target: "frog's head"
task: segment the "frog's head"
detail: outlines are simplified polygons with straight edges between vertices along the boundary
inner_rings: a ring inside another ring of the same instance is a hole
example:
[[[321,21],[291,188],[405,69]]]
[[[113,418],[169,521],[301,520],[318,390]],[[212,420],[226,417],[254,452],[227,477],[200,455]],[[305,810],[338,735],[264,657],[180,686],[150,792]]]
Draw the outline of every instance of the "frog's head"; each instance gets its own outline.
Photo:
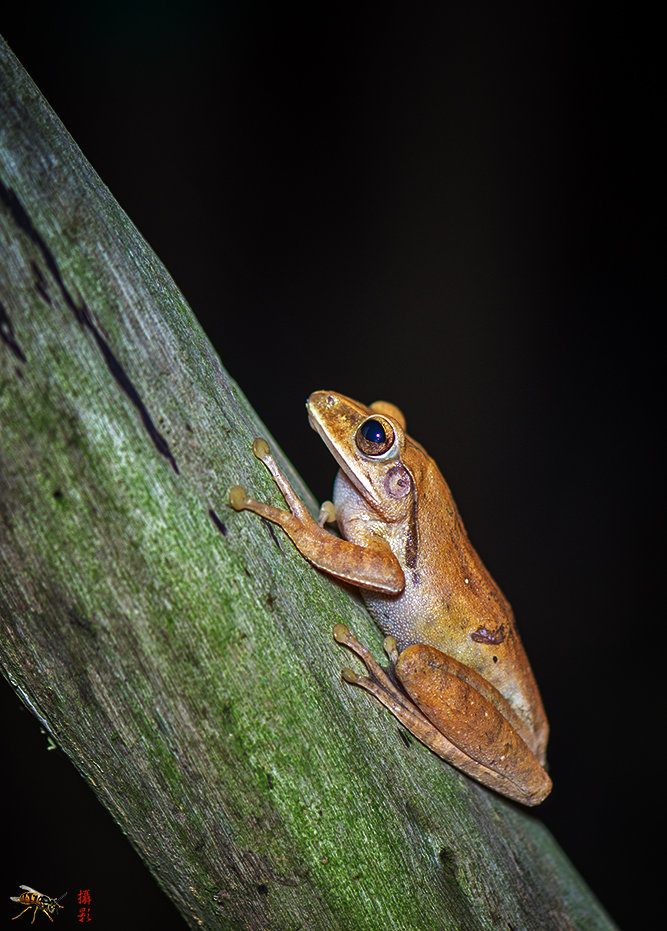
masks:
[[[410,442],[405,432],[405,417],[395,405],[382,401],[367,406],[335,392],[329,391],[316,391],[308,398],[307,407],[310,423],[323,440],[345,474],[368,503],[387,520],[398,520],[411,505],[414,482],[409,468],[404,461],[405,448]]]

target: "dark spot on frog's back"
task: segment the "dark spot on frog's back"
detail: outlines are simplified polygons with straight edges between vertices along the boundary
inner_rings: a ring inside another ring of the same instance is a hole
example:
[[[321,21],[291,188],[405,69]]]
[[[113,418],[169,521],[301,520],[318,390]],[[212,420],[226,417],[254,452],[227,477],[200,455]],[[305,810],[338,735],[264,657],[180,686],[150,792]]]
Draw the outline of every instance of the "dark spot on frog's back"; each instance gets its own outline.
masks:
[[[496,630],[481,626],[475,631],[470,634],[470,638],[475,642],[492,645],[496,645],[502,643],[505,639],[506,635],[504,625],[500,625]]]

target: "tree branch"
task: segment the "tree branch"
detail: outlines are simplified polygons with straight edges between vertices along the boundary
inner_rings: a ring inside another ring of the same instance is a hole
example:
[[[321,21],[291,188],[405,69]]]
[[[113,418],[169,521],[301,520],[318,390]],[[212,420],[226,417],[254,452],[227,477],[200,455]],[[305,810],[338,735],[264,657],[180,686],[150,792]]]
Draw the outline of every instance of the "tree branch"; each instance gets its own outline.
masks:
[[[226,490],[239,481],[263,499],[281,503],[265,471],[249,452],[253,437],[267,433],[227,374],[171,278],[83,157],[4,43],[0,47],[0,601],[3,672],[84,776],[193,928],[423,929],[446,928],[608,928],[612,925],[539,820],[456,773],[413,740],[401,739],[389,715],[340,683],[340,668],[350,660],[332,640],[331,626],[342,620],[364,640],[379,645],[380,637],[358,600],[305,564],[289,542],[265,523],[229,511]],[[296,476],[290,475],[307,502],[313,503]]]

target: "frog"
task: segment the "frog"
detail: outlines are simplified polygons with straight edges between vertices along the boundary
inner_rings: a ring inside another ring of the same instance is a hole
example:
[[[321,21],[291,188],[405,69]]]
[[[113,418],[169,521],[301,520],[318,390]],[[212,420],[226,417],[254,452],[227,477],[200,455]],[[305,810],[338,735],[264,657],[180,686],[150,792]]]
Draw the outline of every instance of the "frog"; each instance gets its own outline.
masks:
[[[333,639],[358,657],[366,668],[362,675],[344,666],[342,680],[371,694],[415,737],[446,762],[500,795],[530,807],[542,803],[553,787],[545,765],[549,727],[540,694],[516,626],[511,606],[472,546],[448,486],[438,466],[421,445],[407,434],[404,413],[391,402],[379,401],[366,405],[334,391],[316,390],[307,399],[308,420],[338,464],[332,501],[323,502],[317,519],[313,518],[271,453],[268,443],[260,438],[253,442],[253,452],[268,470],[290,510],[257,501],[239,484],[230,490],[229,503],[235,511],[249,511],[282,528],[302,556],[323,573],[358,588],[367,607],[383,634],[389,665],[386,670],[343,623],[333,627]],[[335,522],[339,535],[326,528]]]

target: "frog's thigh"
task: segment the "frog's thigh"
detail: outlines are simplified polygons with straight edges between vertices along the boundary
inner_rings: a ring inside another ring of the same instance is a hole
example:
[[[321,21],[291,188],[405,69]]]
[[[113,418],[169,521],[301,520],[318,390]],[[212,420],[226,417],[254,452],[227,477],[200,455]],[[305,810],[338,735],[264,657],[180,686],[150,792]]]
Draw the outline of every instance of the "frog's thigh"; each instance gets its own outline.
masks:
[[[434,648],[423,644],[415,644],[405,649],[401,654],[396,665],[396,672],[405,690],[418,707],[437,729],[470,758],[517,785],[524,794],[545,797],[551,786],[550,779],[531,750],[499,710],[473,686],[456,674],[457,669],[466,670],[461,664]]]

